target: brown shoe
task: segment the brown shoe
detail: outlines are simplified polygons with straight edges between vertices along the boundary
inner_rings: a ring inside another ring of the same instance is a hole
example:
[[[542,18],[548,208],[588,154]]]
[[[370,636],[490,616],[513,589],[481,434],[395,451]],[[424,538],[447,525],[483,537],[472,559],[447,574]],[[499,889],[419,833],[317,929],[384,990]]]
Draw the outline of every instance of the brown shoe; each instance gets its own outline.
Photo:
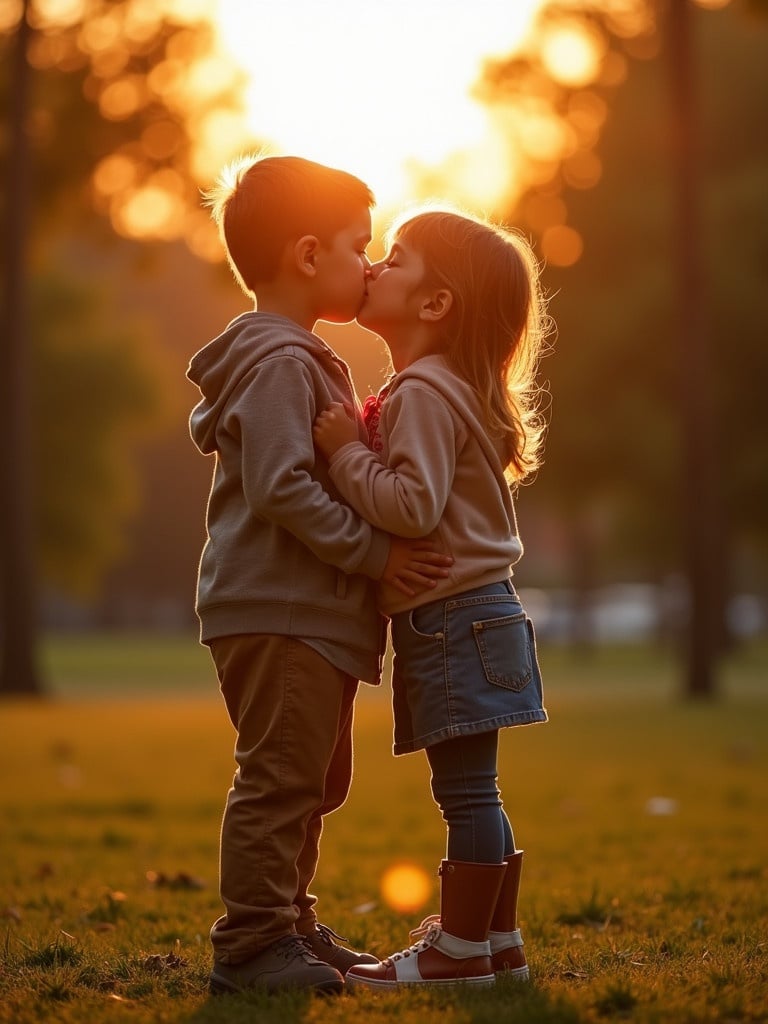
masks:
[[[363,987],[378,989],[402,986],[451,986],[459,984],[486,987],[495,983],[489,938],[489,926],[507,864],[479,864],[446,860],[441,863],[441,919],[427,919],[425,936],[409,948],[394,954],[377,965],[360,964],[347,970],[346,981],[350,988]]]
[[[317,923],[314,931],[302,937],[312,954],[344,975],[350,967],[360,964],[378,964],[380,960],[371,954],[346,948],[337,944],[336,939],[340,942],[347,942],[348,940],[334,932],[330,927]]]
[[[522,981],[529,981],[529,971],[524,950],[524,945],[521,934],[519,929],[509,933],[493,932],[490,936],[493,969],[496,974]]]
[[[302,937],[294,933],[281,938],[244,963],[234,965],[215,963],[209,979],[210,990],[213,995],[237,992],[257,988],[272,992],[288,989],[308,989],[321,994],[340,993],[344,988],[344,980],[339,971],[313,956]]]
[[[460,939],[443,932],[439,924],[434,924],[423,939],[408,948],[392,955],[376,965],[363,964],[351,967],[347,973],[346,980],[349,988],[389,989],[408,986],[451,986],[461,984],[485,987],[494,985],[495,980],[490,957],[490,947],[487,941],[474,942]]]
[[[505,858],[507,868],[490,927],[489,938],[491,946],[493,968],[495,973],[523,981],[529,980],[529,970],[526,960],[522,936],[517,924],[517,909],[522,867],[523,851],[519,851]]]
[[[489,931],[492,965],[494,973],[521,981],[529,981],[529,973],[521,931],[517,926],[517,907],[523,856],[522,850],[505,858],[507,866]],[[440,914],[432,914],[424,919],[419,927],[411,931],[410,936],[412,940],[423,938],[433,926],[442,924]]]

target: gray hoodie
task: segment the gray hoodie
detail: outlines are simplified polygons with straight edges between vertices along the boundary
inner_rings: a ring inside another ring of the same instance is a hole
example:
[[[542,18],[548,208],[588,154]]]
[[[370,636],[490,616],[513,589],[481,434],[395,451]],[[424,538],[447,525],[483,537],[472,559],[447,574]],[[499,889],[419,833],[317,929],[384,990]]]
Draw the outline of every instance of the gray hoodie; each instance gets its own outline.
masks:
[[[382,641],[382,620],[376,609],[373,581],[382,575],[389,551],[388,534],[371,527],[343,502],[322,458],[316,458],[312,437],[313,418],[333,401],[358,405],[348,368],[322,340],[287,318],[267,313],[243,313],[192,359],[187,375],[204,396],[190,415],[191,436],[201,452],[217,457],[206,516],[207,536],[199,569],[197,603],[202,643],[223,635],[258,633],[297,636],[324,651],[342,650],[337,666],[369,682],[378,682]],[[367,437],[361,419],[360,438]]]

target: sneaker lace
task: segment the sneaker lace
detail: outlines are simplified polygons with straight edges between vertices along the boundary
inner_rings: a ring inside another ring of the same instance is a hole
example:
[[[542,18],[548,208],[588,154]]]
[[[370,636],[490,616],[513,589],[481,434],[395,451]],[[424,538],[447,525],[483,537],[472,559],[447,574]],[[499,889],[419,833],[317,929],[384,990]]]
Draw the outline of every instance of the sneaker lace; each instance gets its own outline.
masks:
[[[318,933],[320,934],[322,941],[331,946],[336,945],[334,940],[347,943],[349,940],[335,932],[333,929],[328,926],[318,922],[315,926]]]
[[[423,919],[420,925],[409,932],[409,938],[413,940],[417,940],[425,938],[433,927],[440,925],[441,919],[439,914],[432,914]]]
[[[305,959],[309,955],[311,955],[311,951],[306,945],[303,937],[296,934],[291,934],[284,937],[277,941],[274,946],[275,952],[289,962],[299,958]]]
[[[441,933],[440,919],[438,915],[432,915],[423,921],[421,926],[409,933],[410,939],[419,936],[418,941],[406,949],[402,950],[386,958],[383,962],[387,964],[415,955],[426,950],[432,946]]]

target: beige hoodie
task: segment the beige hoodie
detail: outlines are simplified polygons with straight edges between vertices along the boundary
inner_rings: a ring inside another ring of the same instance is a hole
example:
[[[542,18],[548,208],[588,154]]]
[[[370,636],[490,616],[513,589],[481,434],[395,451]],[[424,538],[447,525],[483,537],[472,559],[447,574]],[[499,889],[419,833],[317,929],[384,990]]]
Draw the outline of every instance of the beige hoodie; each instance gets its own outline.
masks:
[[[479,403],[470,386],[452,371],[443,356],[427,356],[415,362],[394,378],[381,409],[378,432],[381,443],[380,457],[359,441],[345,445],[331,458],[330,473],[334,484],[354,509],[374,526],[400,536],[433,538],[455,559],[448,578],[438,582],[436,587],[411,599],[383,584],[379,590],[379,605],[387,616],[460,592],[508,578],[522,554],[511,493],[504,474],[500,450],[487,436]]]

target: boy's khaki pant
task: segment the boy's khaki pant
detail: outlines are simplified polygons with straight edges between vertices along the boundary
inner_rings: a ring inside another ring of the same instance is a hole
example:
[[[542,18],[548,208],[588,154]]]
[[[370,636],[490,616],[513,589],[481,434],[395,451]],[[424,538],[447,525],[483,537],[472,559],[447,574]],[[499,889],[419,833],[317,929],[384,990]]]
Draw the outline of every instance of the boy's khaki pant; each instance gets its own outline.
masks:
[[[228,796],[222,826],[220,852],[220,891],[226,912],[211,928],[215,959],[228,965],[244,962],[281,937],[296,930],[306,933],[314,928],[316,898],[307,892],[317,867],[323,816],[343,805],[351,784],[353,707],[358,683],[297,638],[267,635],[241,635],[214,639],[211,651],[229,715],[237,731],[235,758],[238,766]]]

